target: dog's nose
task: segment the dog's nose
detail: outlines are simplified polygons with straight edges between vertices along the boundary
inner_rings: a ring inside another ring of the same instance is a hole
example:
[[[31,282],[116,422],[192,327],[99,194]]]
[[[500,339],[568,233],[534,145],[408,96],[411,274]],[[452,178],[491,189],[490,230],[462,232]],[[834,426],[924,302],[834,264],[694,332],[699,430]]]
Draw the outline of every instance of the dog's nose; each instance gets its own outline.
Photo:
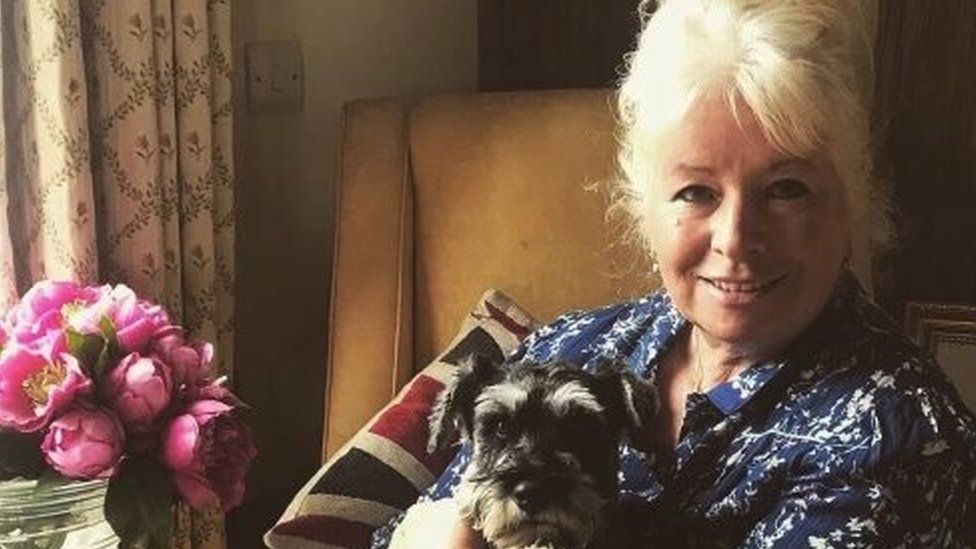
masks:
[[[531,481],[521,481],[513,489],[513,497],[522,511],[528,514],[532,514],[540,510],[545,505],[544,494],[541,484]]]

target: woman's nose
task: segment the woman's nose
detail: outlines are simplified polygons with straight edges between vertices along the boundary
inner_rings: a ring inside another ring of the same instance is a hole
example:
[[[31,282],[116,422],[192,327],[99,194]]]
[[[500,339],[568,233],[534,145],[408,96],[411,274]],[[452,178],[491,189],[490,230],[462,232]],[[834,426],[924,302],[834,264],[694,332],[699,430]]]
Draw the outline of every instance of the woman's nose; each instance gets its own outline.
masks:
[[[733,261],[740,261],[765,252],[766,248],[763,214],[760,204],[746,196],[733,194],[726,197],[713,214],[711,242],[712,250],[724,256]]]

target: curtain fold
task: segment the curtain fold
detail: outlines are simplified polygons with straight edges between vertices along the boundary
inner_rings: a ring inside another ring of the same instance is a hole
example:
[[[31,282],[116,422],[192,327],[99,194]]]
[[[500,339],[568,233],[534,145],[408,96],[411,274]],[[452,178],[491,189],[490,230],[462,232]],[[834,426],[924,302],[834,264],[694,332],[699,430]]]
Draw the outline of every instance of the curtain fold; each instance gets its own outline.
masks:
[[[127,284],[139,294],[160,301],[193,338],[204,338],[216,343],[216,366],[220,374],[232,375],[234,243],[230,37],[230,2],[221,0],[0,0],[0,131],[0,308],[6,308],[35,281],[44,278]],[[172,546],[182,549],[224,546],[223,516],[215,511],[199,513],[180,508]]]
[[[5,118],[7,101],[5,92],[7,79],[5,75],[7,63],[6,55],[0,55],[0,311],[6,310],[16,302],[18,296],[12,242],[9,229],[10,225],[8,214],[9,201],[7,169],[8,161]],[[9,17],[6,3],[0,1],[0,52],[10,52],[11,48],[7,43],[8,34],[1,31],[7,26]]]
[[[4,167],[7,204],[6,208],[10,257],[5,271],[15,276],[2,283],[6,293],[22,291],[33,281],[44,277],[95,282],[98,272],[93,211],[93,186],[89,162],[88,129],[78,7],[62,2],[26,2],[5,0],[3,4],[3,119],[5,143]]]

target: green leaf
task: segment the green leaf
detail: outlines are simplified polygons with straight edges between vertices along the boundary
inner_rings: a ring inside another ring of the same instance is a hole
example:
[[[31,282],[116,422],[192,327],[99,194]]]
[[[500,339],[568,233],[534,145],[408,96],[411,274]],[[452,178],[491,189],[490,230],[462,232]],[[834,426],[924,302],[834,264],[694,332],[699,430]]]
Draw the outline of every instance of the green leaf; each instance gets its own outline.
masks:
[[[168,546],[173,523],[173,510],[176,499],[169,473],[163,466],[149,456],[128,457],[123,461],[118,472],[110,481],[105,501],[105,516],[121,540],[120,548],[150,547],[159,547],[163,549]]]
[[[103,316],[99,323],[99,326],[106,341],[111,348],[113,352],[118,352],[119,346],[116,327],[112,321],[108,316]]]
[[[58,487],[66,485],[74,481],[59,474],[55,471],[51,469],[44,469],[38,478],[34,491],[34,495],[42,494]]]
[[[104,375],[111,360],[112,353],[110,347],[112,346],[107,342],[103,342],[102,347],[92,367],[92,375],[97,382],[100,382]]]
[[[100,356],[105,350],[107,346],[104,337],[98,334],[82,334],[73,330],[69,329],[66,332],[69,352],[78,359],[87,372],[92,372]]]

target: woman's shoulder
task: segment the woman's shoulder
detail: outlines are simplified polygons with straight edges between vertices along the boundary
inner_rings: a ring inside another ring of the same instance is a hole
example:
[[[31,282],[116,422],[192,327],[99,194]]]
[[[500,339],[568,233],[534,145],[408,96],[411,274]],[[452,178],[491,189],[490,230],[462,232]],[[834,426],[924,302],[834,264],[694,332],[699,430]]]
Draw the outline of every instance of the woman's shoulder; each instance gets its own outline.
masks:
[[[855,424],[870,431],[874,458],[883,461],[890,459],[898,460],[910,454],[932,452],[938,449],[954,449],[967,459],[976,459],[976,420],[961,398],[956,388],[932,357],[903,333],[894,321],[873,304],[867,304],[858,314],[848,334],[840,334],[838,343],[827,348],[824,358],[810,375],[810,393],[821,396],[812,399],[829,418],[829,424],[856,431]]]
[[[945,372],[937,363],[934,357],[903,332],[900,326],[876,305],[872,303],[866,305],[861,313],[860,328],[851,334],[852,346],[847,360],[850,368],[859,373],[862,380],[884,390],[883,394],[889,397],[885,401],[915,400],[924,396],[947,401],[961,401],[957,390]]]
[[[933,358],[909,341],[891,341],[888,346],[868,349],[861,359],[865,367],[866,388],[874,389],[879,427],[888,438],[891,446],[904,452],[910,449],[925,454],[950,449],[971,461],[976,460],[976,420],[959,393],[958,389]]]
[[[662,325],[672,325],[681,322],[668,296],[662,290],[634,300],[620,302],[584,310],[575,310],[564,314],[529,335],[515,354],[514,359],[544,362],[556,359],[584,363],[595,356],[618,357],[627,354],[651,330],[666,331]]]

